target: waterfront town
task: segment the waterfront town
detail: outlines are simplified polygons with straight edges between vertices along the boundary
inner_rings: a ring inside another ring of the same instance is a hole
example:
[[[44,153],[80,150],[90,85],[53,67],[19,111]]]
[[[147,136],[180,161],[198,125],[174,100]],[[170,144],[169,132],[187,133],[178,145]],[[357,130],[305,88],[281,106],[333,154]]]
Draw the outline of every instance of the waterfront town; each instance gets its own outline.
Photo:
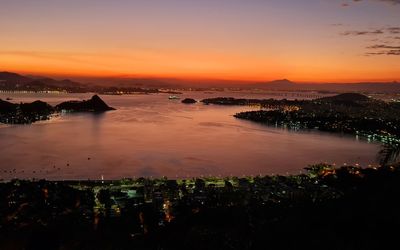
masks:
[[[258,105],[260,110],[241,112],[233,115],[237,118],[248,120],[265,124],[271,126],[277,126],[295,130],[304,129],[315,129],[330,132],[352,134],[358,137],[366,138],[369,141],[377,141],[387,144],[400,144],[400,119],[400,103],[395,101],[383,101],[360,94],[354,93],[345,93],[337,95],[310,100],[283,100],[267,99],[263,100],[253,99],[217,98],[206,99],[201,102],[206,104],[225,105]]]
[[[0,249],[189,249],[265,249],[266,245],[273,248],[344,249],[374,249],[381,246],[383,237],[388,244],[395,240],[395,228],[400,225],[399,204],[396,197],[400,196],[400,167],[395,164],[378,167],[363,168],[355,166],[336,167],[324,164],[307,167],[302,174],[287,176],[259,176],[218,178],[214,177],[172,180],[166,178],[154,179],[146,178],[115,180],[77,181],[15,180],[0,183]]]

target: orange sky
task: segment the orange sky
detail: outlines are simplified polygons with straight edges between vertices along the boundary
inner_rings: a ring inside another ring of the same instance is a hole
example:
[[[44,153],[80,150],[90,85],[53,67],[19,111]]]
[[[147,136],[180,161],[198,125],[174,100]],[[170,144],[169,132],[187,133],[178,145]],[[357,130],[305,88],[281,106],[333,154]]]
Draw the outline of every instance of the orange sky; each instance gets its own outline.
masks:
[[[236,0],[206,1],[127,1],[119,0],[114,2],[99,0],[94,6],[92,1],[59,1],[41,0],[37,1],[5,0],[0,11],[0,70],[31,74],[70,76],[157,77],[220,79],[261,81],[285,78],[300,82],[326,82],[387,81],[400,80],[400,55],[395,54],[400,50],[399,35],[395,29],[400,22],[400,6],[376,1],[362,1],[343,8],[341,1],[314,0],[308,1],[242,1]]]

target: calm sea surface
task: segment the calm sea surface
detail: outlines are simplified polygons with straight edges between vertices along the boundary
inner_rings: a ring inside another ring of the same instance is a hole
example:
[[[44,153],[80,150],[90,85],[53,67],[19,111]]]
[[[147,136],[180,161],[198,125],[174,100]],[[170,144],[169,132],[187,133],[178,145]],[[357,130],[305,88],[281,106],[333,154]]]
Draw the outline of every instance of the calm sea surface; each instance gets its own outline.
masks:
[[[190,105],[181,104],[179,100],[168,100],[168,94],[156,94],[154,95],[101,96],[108,104],[118,110],[100,114],[64,114],[51,120],[30,125],[0,125],[0,179],[22,178],[73,179],[99,179],[103,175],[105,179],[114,179],[128,177],[150,176],[187,177],[213,175],[245,175],[297,173],[309,164],[320,162],[358,164],[364,165],[375,164],[379,145],[351,137],[313,131],[295,132],[236,119],[232,115],[238,112],[253,109],[249,107],[229,107],[198,104]],[[66,100],[79,100],[91,98],[91,94],[0,94],[0,99],[13,98],[13,102],[42,100],[54,105]],[[266,94],[217,92],[185,92],[180,98],[192,97],[198,100],[209,97],[224,96],[264,98],[283,98]]]

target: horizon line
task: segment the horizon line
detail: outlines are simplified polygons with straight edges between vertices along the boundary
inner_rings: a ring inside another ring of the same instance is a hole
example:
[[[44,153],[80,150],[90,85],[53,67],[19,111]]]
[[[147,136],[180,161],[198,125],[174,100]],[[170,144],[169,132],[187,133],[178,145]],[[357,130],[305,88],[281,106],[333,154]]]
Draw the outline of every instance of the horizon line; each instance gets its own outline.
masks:
[[[400,79],[379,79],[337,80],[292,80],[286,77],[257,79],[253,78],[235,78],[201,77],[202,76],[194,77],[188,77],[176,75],[176,76],[161,75],[133,74],[119,74],[101,75],[93,74],[95,75],[72,74],[36,72],[12,70],[2,69],[0,73],[14,73],[22,76],[29,77],[58,78],[57,80],[65,80],[71,78],[76,78],[98,80],[112,79],[117,80],[141,79],[148,80],[167,80],[180,82],[183,81],[198,81],[206,83],[209,83],[213,81],[218,81],[219,83],[226,82],[232,84],[243,84],[247,82],[248,84],[261,83],[267,83],[277,81],[288,81],[295,84],[346,84],[369,83],[400,83]]]

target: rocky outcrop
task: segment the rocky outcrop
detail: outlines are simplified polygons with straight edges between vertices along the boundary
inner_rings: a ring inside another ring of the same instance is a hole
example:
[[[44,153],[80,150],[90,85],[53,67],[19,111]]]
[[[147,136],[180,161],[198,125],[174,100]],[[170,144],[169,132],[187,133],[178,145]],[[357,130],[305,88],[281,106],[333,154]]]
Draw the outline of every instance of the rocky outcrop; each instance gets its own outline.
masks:
[[[193,104],[197,102],[195,99],[190,98],[186,98],[180,102],[183,102],[181,103],[188,104]]]
[[[107,105],[98,95],[94,95],[91,99],[82,101],[70,101],[64,102],[56,106],[57,111],[58,110],[64,110],[72,112],[103,112],[112,110],[116,110],[115,109]]]
[[[99,96],[95,95],[91,99],[83,101],[70,101],[64,102],[54,107],[44,102],[40,101],[35,101],[31,103],[22,103],[18,104],[5,101],[0,99],[0,123],[13,124],[29,124],[37,121],[50,119],[52,114],[58,111],[65,110],[71,112],[102,112],[112,110],[115,108],[109,107]]]

